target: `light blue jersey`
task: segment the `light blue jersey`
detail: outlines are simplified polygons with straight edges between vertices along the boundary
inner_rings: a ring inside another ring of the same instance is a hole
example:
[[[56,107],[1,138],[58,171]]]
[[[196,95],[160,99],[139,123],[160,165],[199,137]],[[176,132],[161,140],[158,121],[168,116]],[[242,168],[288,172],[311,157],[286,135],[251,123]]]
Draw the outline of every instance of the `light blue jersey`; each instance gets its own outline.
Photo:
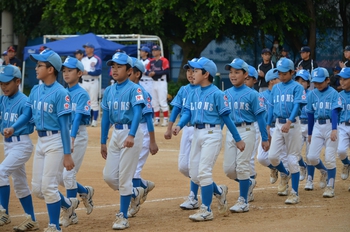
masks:
[[[195,88],[193,92],[187,97],[186,102],[184,107],[189,110],[190,110],[191,114],[191,125],[200,124],[223,124],[223,121],[220,115],[231,111],[229,107],[228,100],[227,96],[213,84],[203,87]]]
[[[339,95],[341,99],[342,105],[342,110],[340,116],[340,123],[345,122],[349,122],[350,124],[350,93],[344,90],[340,92]]]
[[[72,125],[75,117],[75,114],[78,113],[82,114],[82,118],[79,124],[80,125],[88,125],[90,124],[91,110],[91,105],[90,98],[88,94],[85,89],[84,89],[78,84],[70,88],[68,88],[69,93],[70,93],[72,105]]]
[[[65,114],[71,114],[71,100],[68,91],[62,85],[55,81],[52,85],[48,86],[44,84],[35,85],[31,91],[29,98],[29,100],[25,105],[32,108],[32,115],[37,131],[56,131],[60,130],[59,122],[58,118]]]
[[[140,123],[146,123],[147,120],[146,119],[145,115],[149,113],[152,113],[153,115],[153,109],[151,104],[152,98],[150,94],[139,84],[137,85],[141,88],[145,101],[145,107],[143,107],[142,112],[142,117]]]
[[[342,106],[342,102],[340,97],[338,93],[334,88],[328,87],[327,88],[327,89],[323,91],[322,92],[317,89],[313,89],[307,97],[307,105],[306,112],[314,114],[314,119],[331,119],[332,117],[332,110],[340,108],[341,110]]]
[[[281,82],[273,86],[269,100],[270,106],[274,107],[273,112],[274,118],[289,118],[292,112],[295,103],[300,103],[301,109],[306,103],[306,93],[302,85],[293,80],[288,81],[290,82],[285,83]],[[299,110],[296,116],[300,116],[302,110]]]
[[[231,112],[230,116],[234,123],[242,123],[246,122],[251,123],[257,121],[256,116],[260,113],[265,111],[264,103],[262,101],[259,97],[259,93],[253,89],[244,85],[238,88],[234,86],[228,89],[224,92],[228,99],[230,108],[232,112]]]
[[[170,104],[173,106],[175,106],[181,109],[180,116],[180,118],[184,110],[184,106],[186,101],[186,99],[193,90],[200,87],[201,86],[197,85],[187,84],[186,86],[182,86],[175,97]]]
[[[134,83],[129,80],[127,80],[120,84],[115,84],[107,87],[104,93],[101,106],[103,110],[109,111],[109,118],[111,124],[131,124],[133,117],[133,112],[132,108],[136,105],[141,104],[144,108],[145,104],[144,96],[140,86]]]
[[[308,119],[308,117],[306,109],[306,105],[302,107],[300,118],[303,119]],[[305,90],[307,98],[308,100],[308,96],[310,92],[309,90]]]
[[[262,92],[261,92],[259,97],[263,103],[265,108],[265,109],[267,113],[272,104],[269,101],[271,93],[271,90],[268,89],[266,90]],[[276,121],[275,117],[273,117],[272,122],[275,122]],[[268,114],[266,114],[266,121],[267,123],[268,115]]]
[[[19,116],[23,113],[25,106],[26,102],[28,101],[28,97],[21,92],[19,90],[16,94],[10,97],[6,96],[0,96],[0,118],[1,134],[4,135],[3,132],[4,128],[8,128],[12,126],[16,121]],[[34,125],[32,119],[31,121],[21,128],[20,128],[14,132],[13,136],[27,135],[33,133],[34,129]]]

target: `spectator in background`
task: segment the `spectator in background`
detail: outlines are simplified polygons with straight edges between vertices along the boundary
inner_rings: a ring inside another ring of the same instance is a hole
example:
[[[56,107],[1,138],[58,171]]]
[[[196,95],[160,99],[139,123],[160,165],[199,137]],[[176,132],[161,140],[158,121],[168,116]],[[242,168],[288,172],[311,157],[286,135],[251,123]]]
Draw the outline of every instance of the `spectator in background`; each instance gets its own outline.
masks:
[[[21,71],[22,67],[22,61],[17,58],[16,55],[16,47],[12,45],[13,46],[9,46],[7,50],[7,54],[6,59],[4,59],[3,65],[6,65],[11,64],[18,67]]]
[[[333,74],[330,78],[330,86],[332,87],[339,92],[342,91],[342,86],[341,88],[340,83],[339,79],[340,79],[338,75],[340,73],[341,69],[341,67],[340,66],[336,66],[331,70],[333,70]]]
[[[80,49],[77,49],[74,53],[75,58],[79,60],[80,62],[84,56],[84,51]]]
[[[47,46],[41,46],[39,49],[39,53],[40,53],[44,50],[48,48]]]
[[[346,67],[350,67],[350,45],[347,45],[344,49],[344,56],[346,60],[344,61],[346,62],[340,61],[339,62],[339,66],[342,68]]]
[[[153,92],[153,79],[145,74],[144,72],[139,82],[142,87],[152,96]],[[151,53],[151,49],[146,46],[144,46],[139,49],[140,51],[140,59],[143,64],[145,66],[145,70],[150,61],[149,57]]]
[[[275,68],[275,62],[274,64],[271,60],[271,56],[272,54],[270,49],[268,48],[264,48],[261,53],[262,61],[258,66],[257,68],[258,74],[258,80],[255,86],[255,88],[258,92],[262,92],[268,89],[268,85],[265,80],[265,74],[271,69]]]
[[[308,70],[311,74],[313,70],[318,67],[317,63],[312,59],[311,58],[311,51],[310,47],[306,46],[305,46],[301,48],[300,53],[301,58],[296,64],[296,71],[298,71],[302,69]]]
[[[280,59],[283,58],[288,58],[289,60],[289,50],[287,48],[283,47],[281,51],[281,54]]]
[[[281,56],[281,52],[283,48],[279,43],[279,40],[275,39],[273,45],[271,49],[271,60],[274,64],[275,63],[279,60]]]

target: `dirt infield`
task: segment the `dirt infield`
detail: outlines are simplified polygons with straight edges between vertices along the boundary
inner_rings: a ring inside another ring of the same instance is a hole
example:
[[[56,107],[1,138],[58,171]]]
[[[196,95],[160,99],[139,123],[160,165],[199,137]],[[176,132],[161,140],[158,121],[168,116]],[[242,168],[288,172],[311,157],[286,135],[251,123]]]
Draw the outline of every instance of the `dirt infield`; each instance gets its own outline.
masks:
[[[288,205],[284,204],[286,197],[277,196],[277,183],[272,185],[269,181],[269,170],[256,162],[256,167],[258,174],[256,187],[254,191],[255,199],[250,205],[250,211],[242,214],[230,214],[226,217],[220,216],[217,209],[217,202],[214,197],[212,207],[215,220],[206,222],[192,222],[187,217],[195,211],[183,211],[179,207],[189,193],[189,181],[177,169],[177,162],[180,136],[175,137],[171,140],[165,140],[163,136],[166,128],[156,127],[156,134],[157,142],[160,149],[157,155],[149,157],[142,174],[143,178],[155,182],[156,187],[148,196],[147,200],[142,206],[136,217],[129,219],[130,228],[126,231],[238,231],[350,231],[350,193],[348,189],[350,185],[350,177],[347,181],[340,180],[340,175],[342,164],[337,160],[338,167],[335,188],[335,197],[331,199],[322,198],[323,190],[318,187],[320,173],[316,170],[315,175],[314,191],[308,192],[304,190],[305,181],[300,183],[300,203],[296,205]],[[94,211],[88,216],[82,203],[77,210],[79,218],[78,224],[61,229],[65,232],[74,231],[112,231],[112,224],[119,209],[119,194],[110,189],[103,180],[102,173],[105,161],[100,154],[100,127],[88,128],[89,136],[89,143],[84,162],[78,175],[78,180],[81,184],[94,186],[95,192],[94,199],[95,206]],[[238,197],[238,184],[225,176],[223,172],[223,148],[214,168],[214,181],[218,184],[224,184],[229,187],[228,202],[230,207],[235,204]],[[15,196],[13,189],[11,189],[10,212],[12,222],[0,228],[0,231],[12,231],[12,227],[18,224],[24,219],[22,208]],[[34,205],[41,231],[47,226],[48,220],[45,202],[34,197]],[[32,168],[32,158],[27,164],[28,180],[31,180]],[[36,144],[36,134],[32,134],[33,143]],[[64,189],[60,188],[65,193]]]

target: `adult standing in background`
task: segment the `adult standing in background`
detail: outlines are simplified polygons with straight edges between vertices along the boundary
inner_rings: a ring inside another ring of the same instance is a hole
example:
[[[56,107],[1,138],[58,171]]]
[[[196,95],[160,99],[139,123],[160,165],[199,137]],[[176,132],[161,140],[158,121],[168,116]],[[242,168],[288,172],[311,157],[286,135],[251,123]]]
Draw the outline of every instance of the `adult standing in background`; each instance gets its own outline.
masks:
[[[154,124],[155,126],[159,125],[160,121],[160,109],[163,113],[163,122],[160,126],[166,127],[168,124],[168,115],[169,107],[167,102],[168,88],[167,79],[167,75],[169,75],[169,61],[165,57],[161,57],[161,47],[155,44],[152,48],[152,55],[153,57],[147,65],[146,67],[147,71],[145,73],[146,75],[151,77],[153,80],[152,104],[154,111],[154,119],[155,117]]]
[[[342,68],[346,67],[350,67],[350,45],[347,45],[344,49],[344,56],[346,60],[344,61],[346,62],[340,61],[339,62],[339,66]]]
[[[273,43],[273,45],[270,50],[271,50],[272,55],[271,56],[271,61],[274,63],[278,63],[276,62],[280,59],[281,55],[281,52],[283,48],[279,43],[279,40],[277,39],[275,39]]]
[[[271,59],[272,52],[271,51],[269,48],[264,48],[261,53],[262,61],[258,66],[257,68],[258,74],[258,80],[255,86],[255,88],[258,92],[262,92],[268,89],[268,85],[266,82],[265,78],[265,74],[271,69],[275,68],[275,64]]]
[[[88,43],[82,46],[85,48],[85,52],[86,56],[82,58],[81,62],[84,66],[84,71],[83,73],[81,86],[87,91],[90,97],[91,101],[92,116],[92,120],[91,127],[97,127],[97,121],[99,113],[99,87],[100,89],[99,81],[99,77],[102,72],[102,63],[101,58],[94,54],[95,45]]]
[[[3,63],[3,65],[6,65],[11,64],[18,67],[21,71],[22,67],[22,61],[16,57],[16,50],[15,46],[11,45],[13,46],[9,46],[7,50],[7,55],[4,60]]]
[[[153,91],[153,79],[145,74],[146,73],[143,73],[139,83],[152,97]],[[146,69],[147,66],[150,61],[149,57],[151,53],[150,47],[144,46],[139,49],[140,51],[140,59]]]
[[[77,49],[74,53],[75,58],[79,60],[80,62],[84,56],[84,51],[80,49]]]
[[[308,70],[311,74],[312,72],[312,71],[318,67],[317,63],[312,59],[311,58],[311,48],[307,46],[303,46],[300,51],[300,54],[301,58],[296,64],[296,68],[295,66],[296,72],[303,69]],[[310,84],[309,90],[315,89],[314,88],[314,84],[312,81]]]

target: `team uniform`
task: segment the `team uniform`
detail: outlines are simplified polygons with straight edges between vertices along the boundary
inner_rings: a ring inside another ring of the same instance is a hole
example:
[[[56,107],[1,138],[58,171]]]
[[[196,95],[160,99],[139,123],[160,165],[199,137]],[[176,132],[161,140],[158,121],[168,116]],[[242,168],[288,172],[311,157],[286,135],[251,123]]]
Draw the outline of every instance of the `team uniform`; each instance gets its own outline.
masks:
[[[337,130],[338,118],[338,110],[342,110],[342,103],[337,91],[328,86],[323,90],[321,91],[316,88],[309,93],[307,100],[307,108],[306,108],[309,118],[309,129],[308,134],[312,136],[307,159],[310,164],[321,170],[320,188],[326,188],[323,194],[324,197],[334,197],[334,186],[336,171],[336,153],[338,145],[338,138],[334,141],[331,140],[331,134],[333,130]],[[320,83],[329,77],[328,71],[322,68],[318,68],[313,71],[312,76],[313,77],[312,81]],[[320,155],[323,144],[325,147],[325,166],[320,159]],[[323,80],[320,79],[324,76]]]
[[[150,94],[154,93],[153,92],[153,81],[152,77],[147,76],[144,72],[140,80],[140,85]],[[145,68],[146,68],[149,63],[150,63],[150,59],[146,58],[148,59],[140,59],[140,60],[143,64]]]
[[[26,214],[26,220],[18,226],[14,227],[14,231],[27,231],[27,229],[39,229],[38,223],[36,222],[30,189],[28,185],[25,167],[25,163],[29,160],[33,149],[33,145],[29,136],[34,130],[34,126],[32,122],[29,122],[20,128],[10,137],[6,138],[4,136],[4,158],[0,165],[0,227],[11,222],[9,214],[10,186],[9,177],[11,174],[13,181],[13,186],[15,190],[16,196],[19,200]],[[4,135],[3,129],[12,126],[23,112],[26,103],[29,98],[19,91],[12,96],[0,96],[0,127],[2,135]],[[19,74],[16,78],[20,78],[20,71],[15,67],[10,65],[4,69],[17,70]],[[0,74],[0,81],[3,81],[3,74],[7,72],[3,70]],[[13,79],[12,72],[11,75]]]

